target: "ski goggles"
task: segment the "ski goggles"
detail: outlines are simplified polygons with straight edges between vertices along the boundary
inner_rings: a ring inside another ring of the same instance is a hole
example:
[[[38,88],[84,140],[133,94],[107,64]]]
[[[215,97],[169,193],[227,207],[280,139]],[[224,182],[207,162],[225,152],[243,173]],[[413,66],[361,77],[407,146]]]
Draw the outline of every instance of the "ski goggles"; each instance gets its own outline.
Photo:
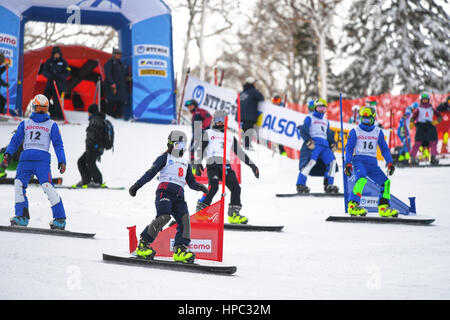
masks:
[[[48,111],[48,106],[37,105],[33,105],[33,108],[32,108],[34,112],[39,113],[47,113]]]
[[[218,116],[214,118],[214,123],[223,123],[224,125],[225,121],[225,116]]]
[[[373,117],[369,116],[363,116],[360,118],[361,122],[362,123],[366,125],[371,125],[373,124],[375,119]]]
[[[316,111],[317,111],[321,113],[325,113],[327,108],[325,105],[317,105],[316,107]]]
[[[281,103],[281,97],[276,97],[272,98],[272,103],[278,105]]]
[[[178,150],[182,150],[185,149],[187,143],[183,141],[184,142],[174,142],[173,144],[174,148]]]
[[[185,106],[187,107],[193,105],[195,105],[193,101],[194,100],[189,100],[185,102]]]

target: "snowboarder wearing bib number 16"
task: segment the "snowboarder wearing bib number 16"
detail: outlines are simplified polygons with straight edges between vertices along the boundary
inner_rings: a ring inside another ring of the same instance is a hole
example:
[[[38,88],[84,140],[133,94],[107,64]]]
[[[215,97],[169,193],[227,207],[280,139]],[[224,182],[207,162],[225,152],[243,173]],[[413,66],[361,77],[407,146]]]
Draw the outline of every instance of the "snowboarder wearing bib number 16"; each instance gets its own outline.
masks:
[[[195,254],[189,251],[190,240],[190,217],[184,195],[184,187],[186,182],[191,189],[208,193],[207,187],[197,182],[194,177],[188,160],[182,157],[186,149],[187,138],[183,131],[173,130],[168,137],[167,150],[155,160],[152,166],[135,184],[129,188],[129,194],[134,197],[139,189],[144,185],[153,179],[158,172],[160,173],[159,184],[156,193],[155,206],[156,204],[156,218],[142,231],[136,253],[138,257],[146,259],[153,259],[156,253],[151,244],[156,238],[158,234],[173,216],[177,223],[177,232],[175,236],[173,260],[186,263],[192,263],[195,258]]]
[[[376,184],[380,186],[380,195],[378,205],[378,212],[381,217],[398,217],[398,211],[390,206],[390,181],[378,165],[377,156],[377,146],[379,146],[382,154],[387,164],[388,175],[393,175],[395,168],[392,163],[392,159],[389,148],[384,138],[383,131],[377,126],[375,126],[376,110],[375,111],[376,101],[372,100],[367,102],[366,106],[361,109],[359,114],[361,122],[358,126],[350,131],[345,150],[345,167],[344,172],[347,176],[351,176],[354,170],[355,176],[355,185],[349,197],[348,208],[348,213],[353,216],[363,216],[367,214],[367,210],[359,205],[365,184],[367,183],[367,178],[372,179]]]
[[[12,156],[23,142],[23,151],[20,156],[14,183],[15,193],[15,216],[10,219],[11,225],[16,225],[26,227],[30,219],[28,200],[26,196],[26,190],[32,174],[36,176],[44,192],[47,196],[50,202],[53,215],[53,219],[50,223],[50,228],[64,230],[66,225],[66,217],[64,207],[61,199],[53,186],[50,167],[51,158],[49,153],[50,143],[52,143],[58,160],[58,169],[62,175],[66,169],[66,161],[62,138],[58,126],[50,117],[48,113],[49,105],[48,99],[44,95],[38,94],[32,101],[32,108],[33,112],[29,118],[20,123],[5,152],[4,158],[0,166],[6,169]]]

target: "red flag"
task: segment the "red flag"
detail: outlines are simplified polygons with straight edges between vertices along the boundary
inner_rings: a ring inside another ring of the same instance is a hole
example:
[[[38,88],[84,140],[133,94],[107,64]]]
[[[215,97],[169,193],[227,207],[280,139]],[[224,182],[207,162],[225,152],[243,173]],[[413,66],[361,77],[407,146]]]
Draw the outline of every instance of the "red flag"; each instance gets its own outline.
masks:
[[[133,227],[127,227],[127,228],[129,231],[129,249],[130,253],[131,253],[135,252],[136,248],[137,248],[138,242],[136,234],[136,226],[131,226]]]

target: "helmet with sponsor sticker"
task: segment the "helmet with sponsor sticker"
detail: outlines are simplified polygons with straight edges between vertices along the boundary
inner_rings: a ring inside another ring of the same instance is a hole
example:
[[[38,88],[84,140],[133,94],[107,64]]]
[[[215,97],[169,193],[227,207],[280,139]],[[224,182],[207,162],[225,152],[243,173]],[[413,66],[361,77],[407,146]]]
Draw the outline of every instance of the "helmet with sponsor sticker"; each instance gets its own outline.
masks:
[[[359,113],[360,117],[360,121],[365,125],[369,126],[374,124],[375,122],[376,115],[376,111],[375,107],[371,106],[366,106],[362,108],[361,108]]]
[[[48,111],[49,106],[49,102],[46,96],[42,95],[43,94],[39,94],[35,96],[32,101],[32,111],[36,113],[47,113]]]

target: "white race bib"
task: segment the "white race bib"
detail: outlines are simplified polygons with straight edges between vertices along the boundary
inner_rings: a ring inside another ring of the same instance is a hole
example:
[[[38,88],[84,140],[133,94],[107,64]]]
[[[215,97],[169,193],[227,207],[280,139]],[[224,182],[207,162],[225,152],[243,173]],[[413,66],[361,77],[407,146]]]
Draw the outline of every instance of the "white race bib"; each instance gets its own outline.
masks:
[[[44,151],[49,152],[51,138],[50,134],[54,121],[50,119],[44,122],[39,123],[35,122],[31,119],[24,120],[24,140],[23,144],[24,150],[35,149]]]
[[[311,123],[309,131],[310,131],[310,136],[313,138],[320,138],[327,139],[328,120],[318,118],[312,115],[308,116],[311,118]]]
[[[159,182],[167,182],[174,183],[183,187],[185,186],[186,182],[186,175],[188,168],[188,160],[183,158],[179,158],[175,157],[168,153],[166,164],[164,168],[160,171]]]
[[[357,155],[362,155],[375,157],[377,156],[377,152],[378,140],[381,129],[375,126],[373,130],[369,132],[363,131],[359,126],[354,129],[357,137],[357,139],[354,153]]]
[[[224,148],[224,132],[212,129],[207,129],[208,141],[208,145],[206,149],[206,155],[207,159],[214,157],[218,157],[223,158]],[[233,143],[233,135],[227,135],[226,156],[228,162],[230,160],[232,143]]]

